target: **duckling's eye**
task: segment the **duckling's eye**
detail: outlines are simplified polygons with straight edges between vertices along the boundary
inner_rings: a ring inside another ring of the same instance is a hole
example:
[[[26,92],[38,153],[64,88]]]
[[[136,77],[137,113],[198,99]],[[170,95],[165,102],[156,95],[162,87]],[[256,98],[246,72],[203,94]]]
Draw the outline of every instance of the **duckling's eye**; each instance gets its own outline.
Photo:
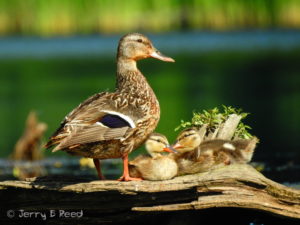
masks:
[[[161,140],[157,139],[156,141],[159,143],[161,143]]]
[[[143,42],[142,39],[139,39],[136,41],[142,43]]]

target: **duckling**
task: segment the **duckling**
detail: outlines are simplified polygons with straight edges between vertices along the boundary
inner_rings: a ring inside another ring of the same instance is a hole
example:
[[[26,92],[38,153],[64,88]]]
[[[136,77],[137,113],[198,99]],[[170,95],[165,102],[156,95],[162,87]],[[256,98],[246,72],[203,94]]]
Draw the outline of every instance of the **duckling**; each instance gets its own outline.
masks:
[[[201,138],[197,129],[195,128],[189,128],[189,129],[182,131],[179,135],[176,142],[173,146],[180,154],[174,155],[176,161],[178,165],[178,175],[191,174],[206,171],[214,167],[223,165],[227,165],[235,163],[249,163],[253,155],[254,149],[258,141],[259,140],[255,137],[249,140],[240,139],[231,141],[229,140],[223,140],[217,139],[201,142]]]
[[[204,166],[199,163],[197,163],[197,161],[199,157],[199,146],[201,143],[203,138],[200,134],[199,130],[195,127],[194,127],[183,130],[183,131],[179,133],[179,134],[174,145],[172,145],[173,149],[174,149],[179,153],[177,154],[172,154],[171,156],[176,162],[178,166],[178,174],[176,175],[180,175],[196,173]],[[211,163],[208,160],[207,159],[206,163],[208,167]]]
[[[141,155],[137,157],[133,160],[129,162],[129,168],[130,176],[133,177],[142,178],[146,180],[166,180],[171,179],[177,175],[178,169],[177,164],[173,158],[161,154],[163,151],[172,152],[174,151],[169,145],[167,138],[163,135],[158,133],[152,133],[147,140],[145,144],[146,149],[149,155]]]
[[[201,137],[199,131],[196,127],[191,127],[193,128],[188,128],[182,131],[178,136],[175,143],[172,147],[178,151],[180,153],[191,152],[189,151],[193,150],[199,146],[202,141],[203,137]]]
[[[120,40],[118,48],[117,57],[116,92],[103,92],[90,97],[67,115],[57,130],[50,138],[45,147],[57,146],[53,150],[54,152],[60,150],[73,154],[93,159],[100,179],[103,178],[100,165],[100,159],[119,158],[123,158],[123,174],[119,180],[127,181],[139,179],[129,177],[128,164],[128,154],[143,144],[149,135],[153,132],[157,125],[160,118],[160,106],[154,92],[144,76],[137,68],[137,61],[143,59],[151,57],[168,62],[175,62],[172,58],[165,56],[157,50],[146,36],[136,33],[124,35]]]
[[[253,139],[246,139],[228,140],[224,140],[218,139],[206,141],[202,143],[199,147],[200,155],[203,153],[204,154],[210,154],[210,152],[214,153],[216,163],[222,162],[227,165],[235,163],[249,163],[251,160],[253,156],[254,150],[258,141],[259,140],[255,137],[251,138]]]

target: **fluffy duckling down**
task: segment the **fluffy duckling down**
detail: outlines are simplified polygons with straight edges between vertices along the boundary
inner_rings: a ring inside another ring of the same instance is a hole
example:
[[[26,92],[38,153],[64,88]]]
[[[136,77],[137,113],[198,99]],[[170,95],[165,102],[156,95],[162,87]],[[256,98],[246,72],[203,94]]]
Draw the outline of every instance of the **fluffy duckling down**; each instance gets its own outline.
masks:
[[[170,147],[167,139],[164,135],[157,133],[152,133],[147,140],[145,144],[146,149],[149,155],[142,155],[138,156],[133,160],[129,162],[129,172],[131,177],[141,178],[147,180],[166,180],[171,179],[177,175],[178,169],[176,161],[171,157],[167,155],[160,154],[165,151],[169,152],[173,152],[172,148]]]
[[[174,154],[174,158],[177,163],[178,167],[178,175],[190,174],[208,171],[210,169],[217,166],[227,165],[235,163],[246,163],[250,162],[254,152],[258,139],[254,137],[254,138],[247,140],[241,139],[232,141],[226,140],[215,139],[202,142],[203,136],[197,128],[190,128],[185,130],[184,130],[179,134],[177,139],[173,147],[175,149],[180,153],[178,154]]]

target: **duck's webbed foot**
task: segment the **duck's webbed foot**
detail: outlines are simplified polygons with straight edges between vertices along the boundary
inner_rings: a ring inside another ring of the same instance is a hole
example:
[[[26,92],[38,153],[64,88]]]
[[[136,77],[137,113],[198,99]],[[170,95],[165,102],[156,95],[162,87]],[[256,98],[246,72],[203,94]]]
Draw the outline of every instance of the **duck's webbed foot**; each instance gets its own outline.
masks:
[[[127,176],[123,175],[118,179],[116,180],[121,181],[139,181],[144,180],[142,178],[138,178],[130,177],[129,175]]]
[[[117,180],[120,181],[138,181],[142,180],[142,178],[138,178],[130,177],[129,173],[128,164],[128,155],[126,155],[122,157],[123,161],[123,175]]]

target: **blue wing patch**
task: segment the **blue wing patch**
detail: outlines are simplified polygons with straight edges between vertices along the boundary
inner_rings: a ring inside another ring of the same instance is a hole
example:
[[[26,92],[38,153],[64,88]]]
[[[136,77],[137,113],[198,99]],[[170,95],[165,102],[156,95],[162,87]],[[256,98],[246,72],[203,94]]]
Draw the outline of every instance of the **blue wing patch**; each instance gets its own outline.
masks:
[[[127,121],[120,117],[116,115],[112,115],[108,114],[101,118],[101,120],[99,120],[99,122],[108,127],[113,128],[130,127],[131,127],[129,123]]]

